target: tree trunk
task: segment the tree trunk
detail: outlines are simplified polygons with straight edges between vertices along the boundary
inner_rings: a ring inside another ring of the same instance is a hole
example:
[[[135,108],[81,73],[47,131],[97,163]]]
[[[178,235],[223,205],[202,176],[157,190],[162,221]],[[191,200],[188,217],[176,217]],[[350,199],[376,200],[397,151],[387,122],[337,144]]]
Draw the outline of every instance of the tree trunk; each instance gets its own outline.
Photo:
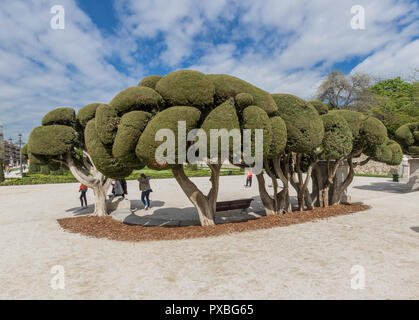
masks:
[[[83,161],[85,165],[89,171],[87,172],[81,168],[75,165],[74,161],[70,153],[67,154],[65,163],[68,167],[70,171],[77,180],[81,183],[92,189],[94,193],[94,200],[95,208],[93,216],[104,216],[108,215],[107,207],[106,202],[106,193],[110,186],[112,180],[106,177],[100,172],[96,168],[93,163],[88,154],[84,152],[83,155]]]
[[[355,175],[354,166],[352,159],[352,157],[349,157],[347,161],[348,161],[349,167],[349,171],[347,176],[345,179],[342,184],[333,186],[332,194],[332,198],[330,204],[331,205],[333,205],[341,203],[341,199],[343,194],[347,189],[352,182]]]
[[[291,176],[291,183],[297,192],[298,206],[299,211],[304,211],[304,204],[306,203],[308,209],[312,209],[312,202],[311,197],[307,189],[311,176],[313,168],[317,164],[318,160],[316,159],[312,162],[310,164],[307,170],[305,180],[303,177],[303,173],[301,169],[301,154],[292,154],[292,158],[294,162],[295,171],[299,177],[297,182],[293,173]]]
[[[212,171],[210,180],[212,185],[211,189],[207,196],[203,194],[191,180],[187,177],[181,164],[177,164],[172,166],[172,171],[176,180],[188,198],[197,210],[200,222],[202,226],[207,226],[214,225],[215,221],[216,203],[218,194],[219,186],[219,176],[221,165],[217,164],[209,164],[211,171]]]
[[[272,215],[274,215],[278,213],[277,202],[275,198],[276,196],[275,192],[274,190],[274,195],[273,199],[268,193],[266,189],[265,180],[263,174],[264,173],[261,173],[257,175],[256,176],[258,183],[260,197],[265,210],[267,216]]]
[[[104,187],[99,185],[98,186],[92,187],[94,193],[94,197],[95,209],[93,214],[91,215],[96,216],[104,216],[108,215],[107,207],[106,202],[106,191]]]

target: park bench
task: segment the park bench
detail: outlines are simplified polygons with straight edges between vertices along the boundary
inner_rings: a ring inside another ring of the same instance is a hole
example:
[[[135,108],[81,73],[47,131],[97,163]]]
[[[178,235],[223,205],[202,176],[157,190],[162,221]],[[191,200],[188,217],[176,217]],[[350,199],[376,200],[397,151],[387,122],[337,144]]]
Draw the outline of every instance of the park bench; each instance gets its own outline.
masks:
[[[240,213],[246,213],[248,208],[249,208],[251,203],[254,199],[250,198],[248,199],[242,199],[229,201],[225,201],[217,202],[216,205],[216,212],[240,209],[243,211]]]

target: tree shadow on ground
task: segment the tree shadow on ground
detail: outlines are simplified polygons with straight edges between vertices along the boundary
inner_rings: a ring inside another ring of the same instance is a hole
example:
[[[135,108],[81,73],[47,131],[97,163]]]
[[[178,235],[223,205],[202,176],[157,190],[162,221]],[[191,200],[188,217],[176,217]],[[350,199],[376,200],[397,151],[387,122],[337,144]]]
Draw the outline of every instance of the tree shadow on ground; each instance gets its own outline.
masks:
[[[144,212],[140,215],[133,214],[126,217],[124,222],[130,224],[135,224],[149,226],[166,226],[170,227],[177,226],[187,226],[200,225],[198,214],[196,208],[192,206],[188,207],[180,208],[171,207],[167,208],[161,208],[154,210],[148,214]],[[226,211],[217,212],[215,218],[216,224],[230,223],[235,222],[242,222],[258,218],[265,215],[265,213],[259,197],[255,197],[246,213],[239,209]],[[152,207],[156,207],[153,200]]]
[[[377,182],[371,183],[367,185],[357,186],[353,186],[353,188],[364,190],[385,192],[396,193],[400,194],[408,192],[406,184],[387,181],[389,182]]]
[[[74,213],[74,217],[75,216],[87,215],[90,214],[94,212],[94,205],[92,204],[85,207],[77,207],[71,208],[66,210],[66,212],[70,212]]]
[[[141,200],[131,200],[131,210],[135,210],[134,211],[141,209],[144,209],[144,206]],[[165,203],[164,201],[156,200],[150,200],[152,209],[153,208],[158,207],[163,207]]]
[[[411,227],[410,229],[418,233],[419,233],[419,226],[415,227]]]

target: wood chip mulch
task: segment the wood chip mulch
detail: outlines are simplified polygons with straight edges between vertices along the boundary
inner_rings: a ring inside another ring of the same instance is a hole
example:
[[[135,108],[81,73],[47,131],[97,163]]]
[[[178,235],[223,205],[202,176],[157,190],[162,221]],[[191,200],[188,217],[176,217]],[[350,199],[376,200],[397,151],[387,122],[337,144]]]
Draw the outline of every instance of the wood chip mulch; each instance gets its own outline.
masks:
[[[220,224],[219,225],[203,227],[199,226],[171,227],[155,227],[133,226],[127,225],[110,217],[100,217],[86,216],[71,218],[66,218],[57,220],[60,226],[67,232],[81,234],[89,237],[100,238],[106,238],[111,240],[136,242],[143,241],[168,240],[175,240],[197,238],[218,236],[228,234],[254,230],[281,227],[313,221],[341,215],[346,215],[370,209],[370,206],[359,204],[352,204],[344,205],[340,204],[326,208],[317,208],[308,211],[288,213],[283,215],[268,216],[257,219],[244,222]]]

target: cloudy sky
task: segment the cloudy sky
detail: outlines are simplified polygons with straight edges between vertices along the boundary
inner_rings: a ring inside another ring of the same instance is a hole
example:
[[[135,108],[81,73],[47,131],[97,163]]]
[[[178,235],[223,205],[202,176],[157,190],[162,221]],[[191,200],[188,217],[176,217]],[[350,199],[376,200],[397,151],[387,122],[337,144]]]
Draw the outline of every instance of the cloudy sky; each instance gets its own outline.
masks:
[[[318,0],[314,1],[284,0],[213,0],[209,1],[191,0],[0,0],[0,121],[4,126],[5,138],[16,138],[20,131],[27,138],[33,127],[39,125],[44,114],[57,107],[70,106],[77,109],[91,102],[109,102],[114,95],[124,88],[135,85],[145,76],[152,74],[165,74],[178,69],[195,69],[207,73],[226,73],[240,77],[270,92],[292,93],[304,98],[311,98],[322,78],[332,69],[340,69],[347,73],[362,71],[382,78],[399,76],[408,77],[419,64],[419,1],[401,0]],[[354,30],[350,25],[354,15],[350,9],[355,5],[361,5],[365,10],[365,29]],[[53,5],[61,5],[65,11],[65,29],[52,29],[51,24]]]

